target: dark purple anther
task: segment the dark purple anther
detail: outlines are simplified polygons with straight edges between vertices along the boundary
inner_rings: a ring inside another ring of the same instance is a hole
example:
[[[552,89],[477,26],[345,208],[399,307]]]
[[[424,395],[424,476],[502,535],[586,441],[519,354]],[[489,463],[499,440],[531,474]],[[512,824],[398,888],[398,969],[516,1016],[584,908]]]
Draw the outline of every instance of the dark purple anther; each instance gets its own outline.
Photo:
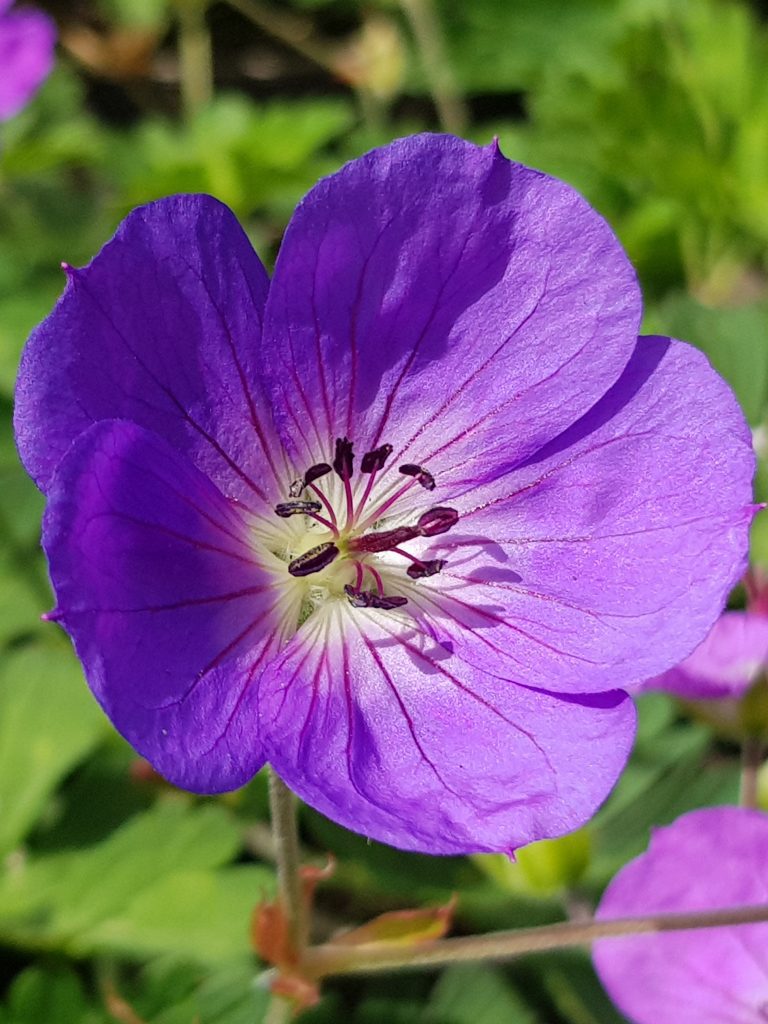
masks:
[[[419,535],[430,537],[447,532],[455,525],[459,518],[458,512],[452,508],[437,506],[420,515],[417,525]]]
[[[335,444],[335,453],[333,463],[333,469],[340,478],[344,481],[350,480],[353,472],[354,455],[352,442],[346,437],[341,438],[337,438]]]
[[[349,551],[357,553],[376,553],[391,550],[401,544],[411,540],[420,535],[420,530],[415,527],[402,526],[386,531],[368,533],[351,541],[348,546]]]
[[[389,444],[385,444],[364,454],[361,463],[361,472],[368,474],[380,471],[393,451],[393,446]]]
[[[419,579],[432,576],[440,572],[447,562],[442,559],[421,561],[410,564],[407,569],[407,575],[412,579]]]
[[[350,584],[346,584],[344,589],[352,606],[358,608],[374,608],[386,610],[404,606],[407,602],[407,598],[400,596],[385,596],[372,591],[365,591],[356,588]]]
[[[422,467],[414,464],[404,464],[399,467],[399,472],[404,475],[414,477],[421,486],[430,491],[435,490],[435,480],[431,473]]]
[[[305,485],[304,478],[297,478],[292,481],[289,488],[289,496],[292,498],[299,498],[301,495]]]
[[[332,471],[332,467],[327,463],[317,463],[309,468],[305,473],[303,481],[304,486],[309,486],[314,482]]]
[[[274,511],[282,518],[288,518],[297,514],[313,514],[321,511],[321,503],[310,500],[295,500],[287,502],[276,504]]]
[[[289,573],[296,577],[303,577],[320,571],[332,563],[339,554],[339,549],[331,542],[325,542],[309,550],[291,561],[288,566]]]

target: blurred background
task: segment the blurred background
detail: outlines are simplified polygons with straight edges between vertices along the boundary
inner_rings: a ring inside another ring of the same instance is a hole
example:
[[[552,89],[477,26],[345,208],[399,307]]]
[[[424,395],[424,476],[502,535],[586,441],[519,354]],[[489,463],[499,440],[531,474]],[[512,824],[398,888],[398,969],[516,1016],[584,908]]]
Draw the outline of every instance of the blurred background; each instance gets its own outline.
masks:
[[[173,192],[208,191],[234,208],[268,266],[293,207],[315,180],[375,145],[420,130],[448,130],[485,144],[496,134],[506,155],[564,178],[583,192],[615,228],[638,269],[646,297],[646,329],[689,339],[704,350],[737,392],[763,457],[768,447],[768,3],[743,0],[375,0],[39,0],[58,28],[55,69],[26,107],[0,124],[0,1024],[259,1024],[266,1000],[248,936],[252,906],[273,887],[264,780],[221,799],[197,799],[168,787],[116,737],[87,691],[65,637],[38,617],[52,603],[38,544],[42,500],[17,464],[10,427],[13,384],[20,350],[30,329],[47,314],[64,284],[59,262],[87,263],[132,206]],[[639,746],[617,790],[590,827],[566,839],[529,847],[514,866],[501,858],[433,859],[398,853],[344,832],[310,811],[301,812],[307,859],[320,864],[329,849],[340,859],[336,875],[321,888],[317,918],[319,936],[387,909],[444,904],[457,891],[456,933],[552,921],[587,914],[612,873],[644,848],[650,825],[668,822],[688,808],[736,800],[740,767],[733,720],[677,705],[665,694],[642,697]],[[334,983],[301,1021],[323,1024],[616,1024],[622,1019],[601,991],[585,952],[530,957],[505,968],[477,966]],[[768,564],[768,516],[756,521],[752,558]],[[757,498],[768,500],[768,468],[760,467]]]

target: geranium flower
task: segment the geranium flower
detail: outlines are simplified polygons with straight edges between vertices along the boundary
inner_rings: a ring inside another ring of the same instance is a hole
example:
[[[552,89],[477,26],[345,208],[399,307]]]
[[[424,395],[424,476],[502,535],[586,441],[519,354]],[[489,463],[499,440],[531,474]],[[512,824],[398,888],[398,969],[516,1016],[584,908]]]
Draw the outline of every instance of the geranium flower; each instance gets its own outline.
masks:
[[[42,12],[35,9],[9,10],[14,0],[0,0],[0,120],[5,120],[13,116],[27,104],[52,69],[56,31],[52,20]]]
[[[685,699],[696,700],[717,700],[743,697],[768,666],[768,617],[747,611],[733,611],[723,613],[705,639],[692,654],[678,665],[659,676],[649,680],[643,685],[642,690],[664,690]]]
[[[70,632],[95,695],[122,733],[171,781],[198,792],[216,792],[242,785],[267,761],[304,800],[350,828],[402,847],[433,852],[504,850],[571,830],[592,815],[622,768],[634,733],[632,704],[617,688],[639,682],[687,655],[711,625],[744,564],[753,462],[749,431],[731,393],[696,350],[665,338],[636,339],[642,306],[634,273],[609,227],[571,187],[504,159],[495,144],[483,149],[451,137],[418,136],[373,151],[317,185],[299,205],[284,237],[272,283],[229,210],[207,196],[178,196],[135,210],[86,270],[71,270],[64,297],[27,343],[17,390],[16,428],[24,463],[49,498],[43,535],[58,603],[53,616]]]
[[[594,944],[593,959],[601,980],[620,1011],[636,1024],[763,1024],[768,1008],[768,924],[755,924],[605,939]],[[697,810],[654,832],[647,852],[624,867],[609,885],[596,914],[600,920],[689,911],[700,911],[766,903],[765,867],[768,856],[768,815],[734,806]]]
[[[768,578],[760,567],[753,567],[748,571],[743,581],[747,596],[747,607],[745,611],[726,611],[715,623],[708,635],[688,658],[659,676],[648,680],[642,685],[641,690],[665,690],[684,699],[734,701],[742,698],[759,678],[765,675],[768,669]]]

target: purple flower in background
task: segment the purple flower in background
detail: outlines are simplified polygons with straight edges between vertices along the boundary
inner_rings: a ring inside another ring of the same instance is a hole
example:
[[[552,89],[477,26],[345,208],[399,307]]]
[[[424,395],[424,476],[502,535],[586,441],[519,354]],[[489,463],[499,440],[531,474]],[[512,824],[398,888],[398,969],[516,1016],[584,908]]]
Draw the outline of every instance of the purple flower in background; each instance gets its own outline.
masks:
[[[56,31],[52,20],[42,12],[34,9],[9,10],[13,0],[0,0],[0,121],[12,117],[27,104],[52,69]]]
[[[768,665],[768,617],[750,612],[725,612],[717,621],[706,638],[690,656],[674,668],[644,684],[642,690],[666,690],[685,699],[706,700],[742,697],[759,677],[764,674]]]
[[[719,618],[706,638],[692,654],[677,666],[643,684],[642,690],[665,690],[684,699],[697,700],[741,699],[768,668],[768,583],[760,570],[750,569],[744,580],[747,593],[747,610],[726,612]]]
[[[636,1024],[764,1024],[768,1010],[768,924],[759,924],[606,939],[596,942],[593,953],[595,967],[606,989],[622,1013]],[[609,885],[596,915],[600,920],[764,904],[768,895],[765,873],[768,860],[768,815],[734,806],[696,810],[653,833],[648,851],[624,867]]]
[[[504,850],[569,831],[588,819],[609,791],[625,761],[635,727],[631,703],[617,688],[638,683],[685,657],[711,625],[744,564],[753,462],[749,431],[731,393],[698,351],[668,338],[636,338],[642,308],[635,275],[609,227],[565,184],[504,159],[495,144],[483,149],[451,137],[417,136],[372,152],[317,185],[301,203],[288,227],[271,282],[230,211],[208,196],[178,196],[135,210],[86,270],[71,270],[65,294],[25,349],[17,390],[16,429],[23,461],[49,499],[43,533],[61,622],[72,637],[96,696],[123,735],[169,779],[196,792],[217,792],[244,784],[267,760],[302,799],[344,825],[397,846],[437,853]]]

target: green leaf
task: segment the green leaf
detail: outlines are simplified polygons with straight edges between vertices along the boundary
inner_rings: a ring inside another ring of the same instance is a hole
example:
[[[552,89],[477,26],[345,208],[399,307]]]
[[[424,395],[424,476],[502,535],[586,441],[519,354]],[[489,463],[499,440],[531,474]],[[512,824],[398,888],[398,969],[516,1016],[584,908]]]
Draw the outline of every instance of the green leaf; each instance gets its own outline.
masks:
[[[756,304],[732,308],[714,308],[705,306],[688,296],[677,294],[652,307],[647,314],[648,325],[652,331],[671,335],[693,343],[707,355],[716,370],[731,384],[750,424],[758,424],[768,413],[768,304]]]
[[[65,967],[43,969],[34,967],[23,971],[15,980],[8,994],[7,1003],[9,1024],[81,1024],[106,1024],[107,1018],[105,1014],[97,1013],[88,1003],[82,984],[74,971]]]
[[[539,1019],[537,1014],[515,990],[500,971],[487,966],[466,964],[448,968],[442,975],[433,990],[428,1005],[427,1020],[436,1024],[533,1024]]]
[[[107,721],[85,685],[79,664],[65,644],[52,642],[48,644],[39,643],[13,653],[0,664],[0,855],[9,852],[23,839],[34,824],[60,780],[93,749],[105,732]]]
[[[17,865],[0,881],[0,933],[13,945],[51,947],[79,957],[108,951],[141,958],[162,953],[212,963],[249,953],[249,912],[259,898],[273,889],[272,873],[266,868],[249,866],[220,869],[240,852],[240,826],[221,804],[192,805],[182,794],[162,798],[149,810],[133,817],[103,841],[88,848],[43,856]]]
[[[572,1024],[625,1024],[624,1019],[606,995],[592,967],[588,953],[580,951],[561,951],[541,958],[537,971],[547,992],[564,1020]]]
[[[167,954],[199,962],[229,961],[248,954],[251,913],[254,905],[261,898],[272,897],[274,890],[274,873],[266,867],[247,865],[215,871],[176,871],[144,889],[120,912],[92,929],[80,940],[80,944],[94,949],[143,957]]]

